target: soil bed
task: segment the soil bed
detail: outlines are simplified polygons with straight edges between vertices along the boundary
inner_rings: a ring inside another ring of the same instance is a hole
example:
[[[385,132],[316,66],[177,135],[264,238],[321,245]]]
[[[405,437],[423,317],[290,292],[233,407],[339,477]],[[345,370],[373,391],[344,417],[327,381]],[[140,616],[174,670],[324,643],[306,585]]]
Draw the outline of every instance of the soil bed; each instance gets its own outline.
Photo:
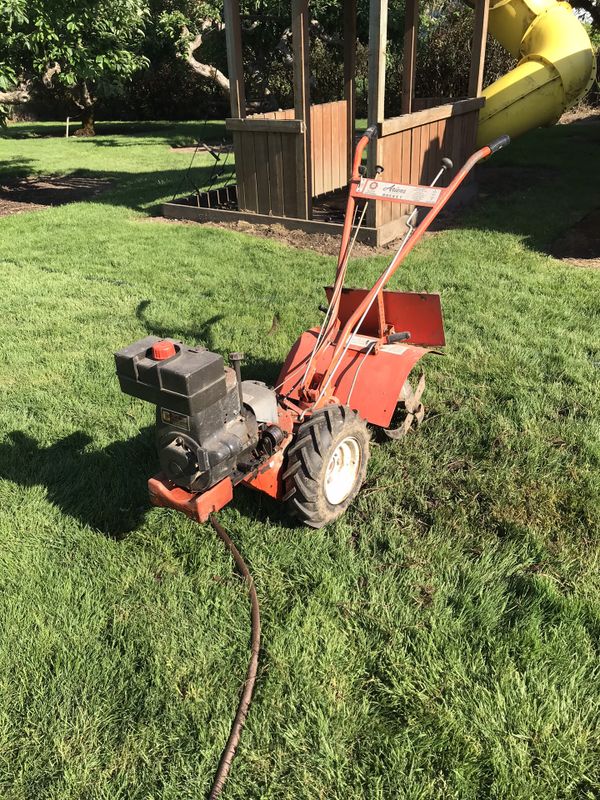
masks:
[[[90,199],[108,188],[111,182],[109,179],[89,177],[69,176],[37,176],[5,181],[0,184],[0,216],[6,216],[12,214],[29,211],[40,210],[48,206],[53,206]]]

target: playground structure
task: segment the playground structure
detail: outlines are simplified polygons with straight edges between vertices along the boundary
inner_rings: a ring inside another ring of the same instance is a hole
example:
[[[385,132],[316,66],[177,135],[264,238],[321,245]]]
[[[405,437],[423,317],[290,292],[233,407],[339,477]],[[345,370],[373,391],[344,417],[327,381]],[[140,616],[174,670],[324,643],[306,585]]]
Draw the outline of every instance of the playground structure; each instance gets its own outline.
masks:
[[[595,78],[595,59],[587,33],[567,3],[550,0],[474,0],[474,24],[468,94],[466,98],[416,98],[414,93],[418,34],[418,0],[406,1],[401,108],[401,115],[386,119],[384,110],[387,27],[387,0],[371,0],[369,25],[368,124],[378,126],[377,146],[369,153],[368,172],[373,176],[376,165],[385,165],[385,180],[405,184],[427,184],[441,156],[449,156],[455,164],[463,163],[476,147],[504,133],[516,136],[541,125],[552,124],[590,88]],[[166,217],[220,221],[245,220],[252,223],[280,224],[309,232],[342,233],[341,221],[331,221],[331,204],[322,204],[346,186],[350,177],[355,125],[355,91],[356,0],[343,2],[344,98],[333,102],[310,105],[309,0],[291,0],[294,103],[293,109],[246,116],[239,0],[224,0],[232,116],[225,122],[234,142],[236,185],[197,194],[191,203],[186,199],[163,205]],[[414,206],[400,203],[392,207],[371,206],[359,235],[362,240],[378,246],[399,237]],[[515,68],[486,89],[482,88],[487,31],[520,61]],[[475,191],[472,181],[462,188],[462,199]]]

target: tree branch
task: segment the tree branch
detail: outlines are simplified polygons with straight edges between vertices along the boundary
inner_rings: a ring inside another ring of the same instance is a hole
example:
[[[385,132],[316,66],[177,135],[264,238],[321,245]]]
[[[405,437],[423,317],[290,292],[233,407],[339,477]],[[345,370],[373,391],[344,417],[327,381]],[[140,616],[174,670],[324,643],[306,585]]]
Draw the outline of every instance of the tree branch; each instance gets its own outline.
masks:
[[[24,88],[20,88],[10,91],[4,92],[0,91],[0,104],[7,105],[11,105],[25,103],[30,100],[30,96],[28,90]]]
[[[187,63],[196,74],[215,83],[227,98],[230,94],[230,84],[229,80],[220,70],[213,66],[200,62],[194,57],[194,53],[202,45],[204,33],[202,31],[187,43],[187,51],[184,57]],[[205,21],[202,26],[203,30],[210,26],[210,21]],[[189,31],[185,27],[182,32],[184,36],[189,36]]]
[[[43,85],[47,88],[51,88],[52,82],[54,76],[61,73],[61,67],[57,62],[53,62],[48,64],[45,72],[42,76],[42,81]]]
[[[91,95],[86,81],[83,81],[80,88],[83,108],[89,108],[93,106],[95,102],[95,100]]]

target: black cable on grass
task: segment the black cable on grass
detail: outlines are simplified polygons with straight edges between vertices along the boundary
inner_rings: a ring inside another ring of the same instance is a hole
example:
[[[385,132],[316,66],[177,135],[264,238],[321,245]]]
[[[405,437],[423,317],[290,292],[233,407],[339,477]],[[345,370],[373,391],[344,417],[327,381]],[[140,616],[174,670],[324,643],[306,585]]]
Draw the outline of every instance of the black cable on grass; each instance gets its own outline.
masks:
[[[251,656],[242,693],[226,745],[222,753],[218,767],[209,796],[209,800],[215,800],[219,797],[226,781],[236,751],[249,709],[256,680],[259,659],[260,637],[260,613],[258,599],[253,579],[245,562],[230,537],[212,514],[210,520],[212,526],[231,554],[236,565],[246,582],[251,606]]]

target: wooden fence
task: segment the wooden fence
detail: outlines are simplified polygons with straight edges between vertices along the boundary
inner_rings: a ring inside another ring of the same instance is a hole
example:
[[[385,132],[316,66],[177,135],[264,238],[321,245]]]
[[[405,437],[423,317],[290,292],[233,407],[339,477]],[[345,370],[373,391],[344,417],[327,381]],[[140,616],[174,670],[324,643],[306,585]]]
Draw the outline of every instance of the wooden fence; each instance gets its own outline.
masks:
[[[303,162],[300,149],[304,145],[305,127],[303,121],[290,118],[269,119],[249,117],[245,119],[227,119],[227,127],[233,134],[239,209],[273,216],[299,217],[305,201]]]
[[[233,134],[239,209],[273,216],[302,217],[306,199],[306,177],[303,172],[303,160],[300,156],[306,140],[310,140],[311,165],[310,184],[311,198],[339,188],[347,183],[348,148],[347,103],[345,100],[310,106],[310,131],[295,115],[294,109],[252,115],[246,118],[228,118],[227,127]]]
[[[312,194],[314,198],[347,185],[348,177],[347,172],[348,154],[347,105],[345,100],[311,106]]]
[[[404,115],[386,120],[379,125],[380,133],[377,143],[377,163],[385,167],[381,179],[394,182],[428,185],[440,169],[441,157],[448,156],[454,163],[454,170],[446,174],[440,185],[445,185],[475,148],[479,109],[484,103],[483,98],[473,98]],[[378,228],[395,222],[413,210],[413,206],[383,202],[371,206],[369,223]]]

